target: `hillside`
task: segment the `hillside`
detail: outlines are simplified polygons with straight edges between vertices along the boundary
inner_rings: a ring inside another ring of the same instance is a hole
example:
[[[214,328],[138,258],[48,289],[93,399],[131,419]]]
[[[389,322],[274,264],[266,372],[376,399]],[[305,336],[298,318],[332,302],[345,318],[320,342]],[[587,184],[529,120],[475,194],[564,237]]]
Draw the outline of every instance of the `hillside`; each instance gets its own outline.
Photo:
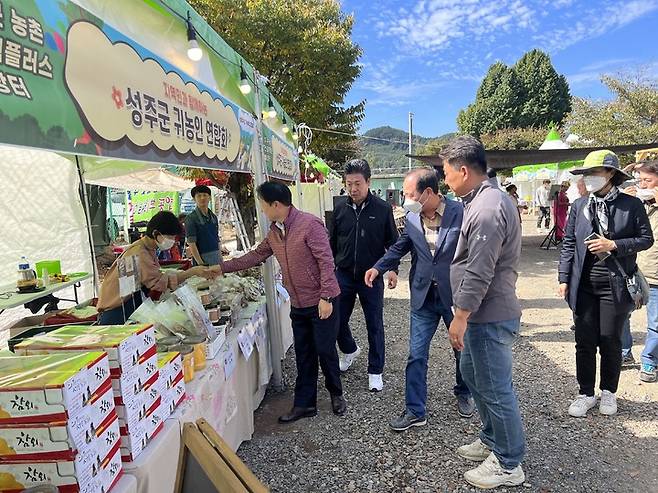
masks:
[[[381,141],[363,138],[359,139],[359,145],[362,150],[361,154],[370,164],[373,171],[380,170],[384,173],[393,173],[397,171],[405,171],[408,166],[408,158],[404,156],[408,151],[408,133],[403,130],[393,128],[389,126],[383,126],[366,131],[364,136],[380,139],[386,139]],[[452,134],[447,134],[440,137],[432,138],[417,136],[413,136],[413,152],[419,154],[431,154],[437,151],[443,142],[450,138]]]

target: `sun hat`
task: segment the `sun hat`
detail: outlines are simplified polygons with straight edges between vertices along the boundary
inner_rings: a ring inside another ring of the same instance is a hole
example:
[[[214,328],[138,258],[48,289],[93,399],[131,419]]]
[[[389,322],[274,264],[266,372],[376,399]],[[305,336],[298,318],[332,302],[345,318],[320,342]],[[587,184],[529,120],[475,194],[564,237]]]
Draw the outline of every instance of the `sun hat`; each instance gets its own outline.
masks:
[[[618,157],[615,153],[609,150],[598,150],[591,152],[587,155],[581,168],[570,171],[573,175],[585,174],[597,168],[604,168],[611,169],[621,174],[629,179],[633,177],[621,169]]]

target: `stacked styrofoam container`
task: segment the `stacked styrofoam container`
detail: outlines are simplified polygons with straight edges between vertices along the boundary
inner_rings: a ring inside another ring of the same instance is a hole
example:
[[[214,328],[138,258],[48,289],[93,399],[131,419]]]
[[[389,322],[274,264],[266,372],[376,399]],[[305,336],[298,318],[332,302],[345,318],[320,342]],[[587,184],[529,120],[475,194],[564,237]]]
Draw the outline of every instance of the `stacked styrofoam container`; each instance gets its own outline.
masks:
[[[0,358],[0,491],[21,491],[25,488],[47,484],[55,485],[62,491],[93,493],[107,492],[120,479],[121,467],[119,423],[115,408],[107,353],[102,352],[64,353],[35,356],[9,356]]]
[[[150,324],[120,326],[67,326],[56,330],[44,336],[35,337],[22,342],[16,348],[16,353],[29,354],[51,353],[63,351],[79,351],[102,350],[108,353],[112,387],[121,431],[121,456],[125,463],[135,459],[163,427],[163,419],[160,405],[163,399],[158,385],[159,377],[154,328]]]
[[[181,354],[177,352],[166,352],[164,353],[158,353],[159,381],[160,390],[162,396],[161,411],[164,419],[168,418],[174,412],[177,407],[184,399],[186,395],[186,390],[183,375],[183,371]]]

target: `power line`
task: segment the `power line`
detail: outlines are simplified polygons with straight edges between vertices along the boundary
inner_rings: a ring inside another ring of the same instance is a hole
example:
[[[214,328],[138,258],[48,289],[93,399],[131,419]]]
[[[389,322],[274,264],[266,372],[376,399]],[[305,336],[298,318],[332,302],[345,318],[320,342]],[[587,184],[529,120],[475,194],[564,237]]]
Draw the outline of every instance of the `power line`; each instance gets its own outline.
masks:
[[[312,129],[311,130],[320,132],[329,133],[348,136],[371,140],[380,141],[391,143],[401,144],[408,145],[408,142],[389,139],[380,138],[368,136],[364,134],[360,134],[344,132],[334,130],[317,128],[315,127],[308,127]],[[435,145],[433,144],[412,143],[413,146],[428,147],[432,147]]]

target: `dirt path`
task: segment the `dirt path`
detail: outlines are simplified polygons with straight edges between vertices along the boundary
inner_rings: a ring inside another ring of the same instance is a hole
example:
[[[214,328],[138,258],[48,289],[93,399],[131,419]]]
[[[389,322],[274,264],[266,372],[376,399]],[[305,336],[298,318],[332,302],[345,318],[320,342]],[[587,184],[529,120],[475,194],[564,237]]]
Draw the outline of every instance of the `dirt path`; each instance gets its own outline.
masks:
[[[475,438],[478,431],[478,417],[469,420],[458,418],[451,392],[454,378],[454,363],[444,329],[436,333],[431,349],[428,382],[428,426],[397,435],[388,429],[388,420],[404,408],[404,376],[408,339],[408,283],[402,281],[396,290],[387,292],[385,307],[387,362],[384,391],[378,395],[367,392],[366,358],[361,356],[343,379],[350,410],[344,418],[331,415],[328,395],[320,383],[319,416],[287,426],[276,424],[277,416],[289,407],[292,393],[269,394],[256,415],[256,432],[252,441],[243,444],[238,453],[275,492],[334,492],[357,491],[392,492],[475,491],[462,480],[462,473],[471,466],[455,455],[454,449]],[[619,414],[614,417],[604,417],[595,412],[585,419],[570,418],[565,411],[576,392],[574,346],[570,311],[556,293],[557,252],[538,249],[542,237],[526,236],[524,244],[518,291],[523,304],[522,336],[515,346],[515,383],[519,396],[526,429],[528,448],[523,466],[527,476],[525,487],[508,491],[572,492],[581,491],[622,492],[658,492],[658,384],[639,384],[637,367],[623,371],[619,393]],[[634,353],[638,360],[644,340],[644,312],[633,314]],[[363,319],[356,309],[352,327],[360,344],[367,344]],[[294,382],[294,361],[292,353],[285,362],[288,382]]]

